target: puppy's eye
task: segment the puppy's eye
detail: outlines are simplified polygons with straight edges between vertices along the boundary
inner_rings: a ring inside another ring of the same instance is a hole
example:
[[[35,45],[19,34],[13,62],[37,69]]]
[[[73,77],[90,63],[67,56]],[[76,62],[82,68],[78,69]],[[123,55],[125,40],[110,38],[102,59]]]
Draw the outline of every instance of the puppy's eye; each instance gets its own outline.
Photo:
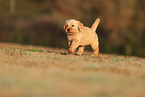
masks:
[[[74,25],[71,26],[74,27]]]

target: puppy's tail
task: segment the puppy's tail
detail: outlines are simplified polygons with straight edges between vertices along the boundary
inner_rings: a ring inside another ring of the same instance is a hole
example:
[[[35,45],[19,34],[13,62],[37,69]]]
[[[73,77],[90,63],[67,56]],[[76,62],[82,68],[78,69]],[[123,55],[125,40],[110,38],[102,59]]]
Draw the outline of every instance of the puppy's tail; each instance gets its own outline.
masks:
[[[95,31],[96,31],[97,28],[100,22],[100,18],[97,18],[91,27],[92,30]]]

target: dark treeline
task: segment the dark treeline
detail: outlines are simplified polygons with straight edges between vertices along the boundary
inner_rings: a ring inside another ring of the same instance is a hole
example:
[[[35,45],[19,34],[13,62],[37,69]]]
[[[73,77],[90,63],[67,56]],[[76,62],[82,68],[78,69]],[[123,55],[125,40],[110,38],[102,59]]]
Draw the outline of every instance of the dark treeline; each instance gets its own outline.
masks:
[[[99,37],[100,43],[100,51],[106,53],[112,53],[128,55],[133,55],[145,57],[145,4],[145,0],[0,0],[0,41],[9,42],[13,42],[25,44],[29,44],[49,46],[56,47],[67,47],[67,39],[65,34],[63,30],[63,25],[66,20],[72,18],[79,20],[87,26],[91,26],[94,21],[97,17],[101,17],[101,22],[97,31]]]

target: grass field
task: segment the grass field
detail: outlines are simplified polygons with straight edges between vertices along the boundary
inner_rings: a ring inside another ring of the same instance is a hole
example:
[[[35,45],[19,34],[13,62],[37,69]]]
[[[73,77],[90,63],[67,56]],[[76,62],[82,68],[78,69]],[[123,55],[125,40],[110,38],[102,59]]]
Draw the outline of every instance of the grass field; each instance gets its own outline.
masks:
[[[6,43],[0,43],[0,97],[145,97],[145,58],[122,56],[117,55],[101,54],[97,57],[91,56],[91,52],[85,52],[83,56],[78,56],[71,54],[65,55],[61,54],[66,51],[65,49],[51,48],[37,46],[27,45],[10,44]]]

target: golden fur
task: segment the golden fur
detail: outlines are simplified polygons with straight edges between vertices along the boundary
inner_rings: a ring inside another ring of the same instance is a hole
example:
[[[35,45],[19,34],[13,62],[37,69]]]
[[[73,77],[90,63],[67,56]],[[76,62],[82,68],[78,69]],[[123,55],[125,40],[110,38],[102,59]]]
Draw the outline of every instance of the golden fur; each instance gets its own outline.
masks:
[[[84,26],[81,22],[74,19],[67,20],[65,23],[64,28],[64,29],[67,34],[68,41],[69,47],[68,52],[71,53],[73,53],[78,47],[78,52],[75,54],[79,55],[83,55],[82,54],[86,45],[91,45],[92,48],[94,52],[93,53],[94,56],[97,56],[99,52],[99,44],[98,37],[95,31],[96,31],[97,28],[100,21],[100,17],[99,19],[98,17],[94,23],[91,28],[87,27]]]

